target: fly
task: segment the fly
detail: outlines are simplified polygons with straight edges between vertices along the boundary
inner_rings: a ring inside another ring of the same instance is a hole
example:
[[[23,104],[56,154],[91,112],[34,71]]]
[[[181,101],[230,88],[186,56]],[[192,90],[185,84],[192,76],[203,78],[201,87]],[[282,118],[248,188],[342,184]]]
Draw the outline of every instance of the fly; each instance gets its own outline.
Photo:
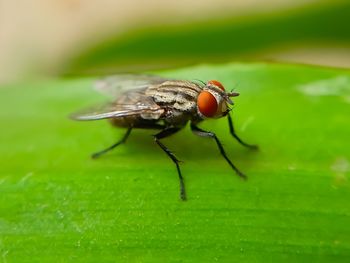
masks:
[[[228,157],[224,149],[222,144],[215,133],[198,128],[199,123],[206,119],[226,117],[228,120],[229,130],[231,134],[241,145],[253,149],[258,149],[257,145],[248,144],[239,138],[235,131],[230,113],[230,106],[234,104],[231,98],[239,96],[239,93],[226,91],[223,85],[218,80],[211,80],[207,82],[166,79],[161,77],[144,75],[118,75],[103,79],[96,84],[97,89],[112,96],[115,100],[99,107],[92,108],[76,113],[71,116],[73,119],[82,121],[93,120],[108,119],[112,125],[119,127],[126,128],[126,132],[122,139],[104,150],[92,154],[92,158],[97,158],[113,149],[119,145],[125,143],[133,128],[151,129],[160,130],[153,137],[156,144],[163,150],[176,166],[180,184],[180,198],[186,201],[186,192],[183,178],[177,157],[160,141],[178,132],[190,121],[190,127],[193,133],[199,136],[210,138],[214,140],[221,154],[237,175],[246,180],[246,175],[237,168]]]

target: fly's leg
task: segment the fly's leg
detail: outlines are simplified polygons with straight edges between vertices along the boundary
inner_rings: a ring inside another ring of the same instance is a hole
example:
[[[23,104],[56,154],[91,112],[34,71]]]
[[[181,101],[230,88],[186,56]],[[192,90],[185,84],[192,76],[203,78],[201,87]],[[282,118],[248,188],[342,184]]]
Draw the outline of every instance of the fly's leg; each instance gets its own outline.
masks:
[[[191,129],[193,133],[197,135],[202,137],[206,137],[213,138],[215,141],[219,149],[221,154],[232,168],[237,174],[239,176],[243,178],[243,179],[247,179],[246,175],[241,172],[231,161],[227,156],[221,143],[217,137],[216,134],[211,132],[205,131],[196,126],[195,124],[191,123]]]
[[[180,182],[180,197],[182,200],[186,200],[186,195],[184,183],[184,179],[183,179],[179,165],[179,161],[180,162],[175,156],[165,145],[160,142],[160,139],[167,137],[179,131],[181,129],[179,128],[167,128],[158,133],[159,134],[154,135],[154,139],[155,141],[160,147],[168,156],[174,162],[176,166]]]
[[[246,143],[240,139],[236,133],[235,132],[232,119],[229,113],[227,116],[229,125],[229,129],[232,136],[242,145],[251,149],[256,150],[258,149],[258,145],[253,145]]]
[[[103,150],[92,154],[91,158],[95,159],[108,152],[116,147],[121,144],[125,143],[131,132],[132,128],[130,127],[129,127],[126,132],[122,139],[116,143],[107,148]]]

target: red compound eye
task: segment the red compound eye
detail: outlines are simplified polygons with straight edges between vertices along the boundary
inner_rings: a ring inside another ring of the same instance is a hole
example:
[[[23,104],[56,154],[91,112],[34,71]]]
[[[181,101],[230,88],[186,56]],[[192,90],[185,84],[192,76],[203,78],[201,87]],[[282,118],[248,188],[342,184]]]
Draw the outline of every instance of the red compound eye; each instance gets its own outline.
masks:
[[[199,95],[197,99],[197,103],[200,113],[207,117],[211,117],[215,115],[216,111],[217,113],[218,105],[216,99],[210,92],[206,91],[202,91]]]
[[[224,86],[218,81],[216,80],[212,80],[208,81],[208,85],[209,84],[216,86],[222,90],[222,91],[226,91],[225,90]]]

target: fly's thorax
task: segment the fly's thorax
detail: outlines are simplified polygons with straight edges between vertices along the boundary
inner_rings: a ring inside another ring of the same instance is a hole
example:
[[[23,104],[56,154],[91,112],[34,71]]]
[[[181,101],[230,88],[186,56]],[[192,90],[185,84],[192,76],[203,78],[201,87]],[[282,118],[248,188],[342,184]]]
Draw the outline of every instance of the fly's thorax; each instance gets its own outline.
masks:
[[[175,80],[173,81],[167,81],[159,85],[154,85],[147,88],[146,93],[147,95],[152,97],[157,104],[179,112],[196,112],[196,102],[198,95],[203,89],[197,84],[192,82],[186,81],[181,81]]]

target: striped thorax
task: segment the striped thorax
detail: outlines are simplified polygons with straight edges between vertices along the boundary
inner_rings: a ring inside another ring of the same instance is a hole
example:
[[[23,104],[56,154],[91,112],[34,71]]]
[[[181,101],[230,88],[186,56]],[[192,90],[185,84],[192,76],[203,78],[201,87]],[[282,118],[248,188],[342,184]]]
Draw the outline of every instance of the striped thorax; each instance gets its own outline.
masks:
[[[193,82],[185,81],[167,81],[159,85],[155,85],[150,87],[146,90],[146,95],[151,96],[156,103],[164,107],[170,107],[176,110],[186,112],[191,112],[195,111],[196,107],[196,101],[199,94],[202,90],[201,86]]]

